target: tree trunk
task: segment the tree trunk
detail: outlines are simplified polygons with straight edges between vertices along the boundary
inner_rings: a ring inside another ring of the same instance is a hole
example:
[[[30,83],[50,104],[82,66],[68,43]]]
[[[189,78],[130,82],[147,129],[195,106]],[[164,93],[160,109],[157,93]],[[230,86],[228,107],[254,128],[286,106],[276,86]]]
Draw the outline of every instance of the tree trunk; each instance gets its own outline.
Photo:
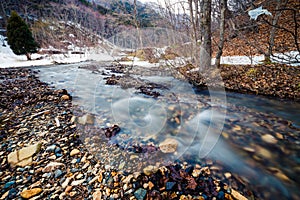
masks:
[[[201,26],[202,30],[201,39],[200,58],[200,69],[209,69],[211,65],[211,56],[212,52],[211,43],[211,0],[203,0],[203,12],[201,18]]]
[[[193,29],[193,33],[192,34],[191,33],[193,40],[194,38],[197,43],[197,38],[196,36],[197,34],[195,21],[194,17],[193,4],[192,6],[193,2],[192,0],[189,0],[189,4],[190,16],[190,20],[192,24]],[[195,9],[197,9],[196,7]]]
[[[27,59],[27,60],[31,60],[31,54],[29,53],[24,54],[26,55]]]
[[[220,67],[221,55],[222,57],[224,43],[225,39],[224,40],[225,24],[225,15],[227,8],[227,0],[221,0],[221,5],[220,28],[220,38],[218,46],[218,51],[216,57],[215,65],[218,67]]]
[[[139,26],[139,24],[137,18],[137,0],[134,0],[134,19],[136,27],[137,32],[139,39],[139,43],[138,47],[141,48],[143,48],[143,44],[141,32]]]
[[[275,40],[276,26],[282,11],[277,11],[280,9],[281,5],[286,3],[286,0],[285,2],[281,2],[281,0],[277,0],[276,3],[277,1],[276,9],[276,13],[272,21],[272,27],[270,33],[269,40],[269,44],[268,51],[265,56],[265,62],[271,62],[271,56],[273,53],[273,48],[275,44]]]

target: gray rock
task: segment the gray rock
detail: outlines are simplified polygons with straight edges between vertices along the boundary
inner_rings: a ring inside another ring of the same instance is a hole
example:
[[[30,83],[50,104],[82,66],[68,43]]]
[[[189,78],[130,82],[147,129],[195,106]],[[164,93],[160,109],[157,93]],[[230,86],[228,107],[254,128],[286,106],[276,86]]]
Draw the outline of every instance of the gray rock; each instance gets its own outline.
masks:
[[[53,145],[47,147],[45,151],[48,152],[54,152],[56,147],[57,146],[53,144]]]
[[[147,192],[148,191],[142,188],[140,188],[134,192],[134,196],[138,199],[136,200],[144,200]]]
[[[63,172],[59,169],[57,169],[54,173],[54,178],[58,178],[63,175]]]

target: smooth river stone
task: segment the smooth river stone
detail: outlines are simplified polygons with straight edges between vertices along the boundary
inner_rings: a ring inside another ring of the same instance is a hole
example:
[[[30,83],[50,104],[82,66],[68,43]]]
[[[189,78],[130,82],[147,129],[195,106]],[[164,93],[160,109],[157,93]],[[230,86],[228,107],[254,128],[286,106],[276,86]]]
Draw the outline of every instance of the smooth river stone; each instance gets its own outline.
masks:
[[[159,146],[160,150],[164,153],[174,153],[176,150],[178,146],[178,141],[175,139],[171,138],[167,138],[167,139],[160,143]]]
[[[22,198],[27,199],[31,198],[32,197],[37,195],[43,191],[42,188],[32,188],[34,189],[26,190],[22,191],[20,195],[21,195]]]
[[[273,136],[269,134],[266,134],[261,137],[263,141],[271,144],[276,144],[277,142],[278,141],[274,138],[276,137],[273,137]]]
[[[70,152],[70,156],[72,156],[76,155],[80,153],[80,150],[76,149],[74,149]]]

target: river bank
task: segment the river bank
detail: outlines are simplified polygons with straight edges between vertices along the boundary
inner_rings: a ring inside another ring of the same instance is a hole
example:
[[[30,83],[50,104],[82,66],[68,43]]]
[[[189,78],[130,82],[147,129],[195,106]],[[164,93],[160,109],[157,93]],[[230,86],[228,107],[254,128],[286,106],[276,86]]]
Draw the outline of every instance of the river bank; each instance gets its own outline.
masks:
[[[71,98],[66,90],[57,90],[38,80],[35,73],[27,69],[22,68],[18,69],[0,69],[1,86],[1,113],[0,117],[1,125],[1,170],[0,174],[1,186],[1,199],[30,199],[112,199],[214,199],[245,199],[243,194],[254,199],[254,194],[243,184],[230,173],[223,175],[232,186],[224,183],[211,172],[216,168],[214,162],[208,161],[194,165],[186,163],[179,163],[161,167],[149,166],[141,172],[129,173],[124,172],[122,168],[116,169],[108,165],[103,165],[102,161],[89,152],[79,138],[80,133],[74,120]]]
[[[199,76],[199,70],[195,69],[192,65],[187,65],[183,67],[178,68],[179,72],[192,83],[198,87],[207,87],[207,83],[211,83],[211,86],[215,86],[214,85],[213,77],[215,73],[219,74],[221,80],[224,84],[224,88],[228,91],[232,91],[240,93],[244,93],[268,96],[269,97],[275,97],[283,99],[288,99],[296,101],[300,101],[300,68],[297,66],[292,66],[281,64],[260,64],[256,65],[221,65],[219,69],[209,71],[209,75]]]

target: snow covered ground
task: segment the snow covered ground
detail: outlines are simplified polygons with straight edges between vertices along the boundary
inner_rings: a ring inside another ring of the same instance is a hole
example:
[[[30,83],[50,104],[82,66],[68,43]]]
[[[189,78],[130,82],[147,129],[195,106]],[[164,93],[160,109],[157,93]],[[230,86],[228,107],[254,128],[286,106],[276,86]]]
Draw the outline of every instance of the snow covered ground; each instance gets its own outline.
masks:
[[[40,55],[42,54],[32,54],[32,60],[28,61],[25,55],[21,55],[19,56],[15,55],[6,42],[3,37],[3,36],[0,35],[0,42],[1,40],[0,49],[0,68],[15,67],[41,66],[48,65],[58,64],[59,63],[64,64],[82,62],[90,60],[101,61],[112,61],[115,59],[103,50],[101,49],[91,49],[84,54],[70,54],[72,53],[64,54],[56,54],[50,55],[46,54]]]
[[[64,64],[82,62],[90,60],[99,61],[112,61],[116,60],[119,56],[112,56],[112,52],[107,52],[102,48],[98,48],[90,49],[84,54],[55,54],[51,55],[45,54],[32,54],[32,60],[30,61],[27,60],[25,55],[19,56],[15,55],[7,44],[2,35],[0,35],[0,41],[4,41],[4,45],[0,44],[0,68],[15,67],[38,66],[58,64],[59,63]],[[251,64],[255,65],[261,63],[264,59],[264,55],[249,57],[245,56],[230,56],[221,58],[221,63],[224,64],[242,65]],[[121,64],[130,65],[136,65],[148,67],[156,66],[163,63],[152,64],[146,61],[142,61],[136,58],[133,58],[133,62],[121,62]],[[290,52],[290,55],[297,56],[299,57],[299,52]],[[294,63],[295,66],[300,66],[300,63]],[[212,63],[213,65],[216,59],[212,59]],[[283,54],[278,56],[285,57]],[[197,70],[196,68],[191,71]]]

